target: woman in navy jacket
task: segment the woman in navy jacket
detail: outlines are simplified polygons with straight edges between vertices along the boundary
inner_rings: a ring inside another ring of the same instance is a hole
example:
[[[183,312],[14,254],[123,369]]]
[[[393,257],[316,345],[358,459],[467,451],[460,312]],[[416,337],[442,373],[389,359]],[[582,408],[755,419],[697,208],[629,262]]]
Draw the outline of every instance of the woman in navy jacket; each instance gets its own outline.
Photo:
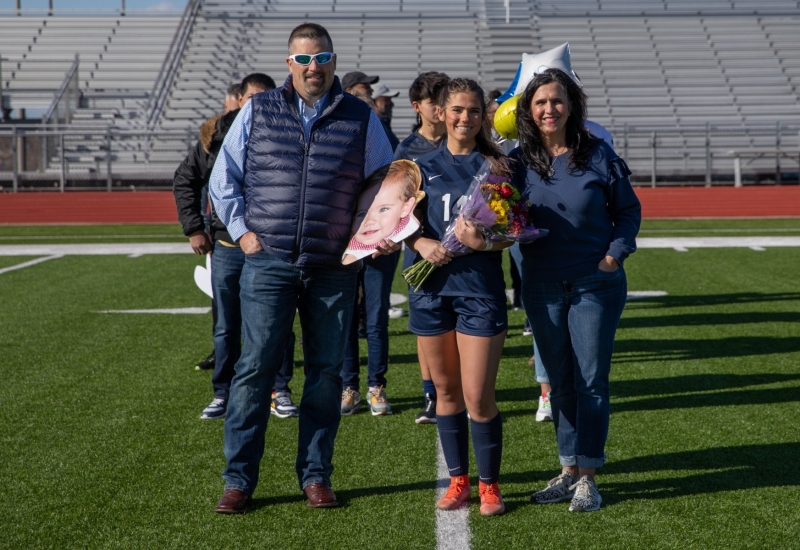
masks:
[[[521,247],[522,255],[523,300],[552,388],[550,396],[562,471],[546,488],[531,495],[532,502],[547,503],[571,500],[569,511],[598,511],[602,500],[594,479],[595,469],[603,465],[609,422],[609,375],[615,332],[626,301],[627,287],[623,262],[634,250],[641,219],[640,204],[632,189],[627,166],[607,144],[593,137],[585,128],[587,98],[577,83],[561,70],[550,69],[534,77],[521,96],[516,114],[521,146],[510,154],[515,166],[514,183],[531,203],[536,226],[550,230],[547,237]]]

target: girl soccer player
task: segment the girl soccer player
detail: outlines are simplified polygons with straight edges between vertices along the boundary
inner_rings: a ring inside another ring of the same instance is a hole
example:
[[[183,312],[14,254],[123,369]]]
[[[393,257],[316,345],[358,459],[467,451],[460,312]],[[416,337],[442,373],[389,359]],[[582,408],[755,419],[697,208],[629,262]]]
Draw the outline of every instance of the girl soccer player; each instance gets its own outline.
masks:
[[[486,108],[483,90],[471,79],[453,79],[443,88],[438,101],[440,119],[446,124],[447,138],[443,147],[418,159],[426,195],[418,211],[423,227],[421,234],[410,237],[405,241],[416,254],[416,260],[425,259],[439,266],[418,290],[410,292],[409,330],[418,336],[419,348],[430,371],[437,391],[436,416],[441,443],[451,477],[449,489],[437,505],[441,510],[457,509],[472,497],[468,475],[468,410],[472,428],[473,446],[478,464],[481,514],[488,516],[504,513],[505,508],[498,485],[502,448],[502,420],[495,402],[495,382],[507,327],[506,301],[500,251],[512,243],[493,244],[486,240],[476,225],[459,216],[454,234],[460,242],[473,249],[473,253],[454,258],[440,243],[457,205],[486,159],[490,160],[496,173],[506,172],[505,158],[494,143],[485,116]]]

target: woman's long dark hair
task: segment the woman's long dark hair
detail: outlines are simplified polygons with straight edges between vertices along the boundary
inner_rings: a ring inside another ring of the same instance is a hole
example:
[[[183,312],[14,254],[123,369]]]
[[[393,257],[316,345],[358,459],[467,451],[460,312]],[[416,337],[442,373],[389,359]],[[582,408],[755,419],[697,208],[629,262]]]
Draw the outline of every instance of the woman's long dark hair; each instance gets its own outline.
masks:
[[[455,78],[443,87],[439,96],[438,105],[444,111],[453,95],[460,93],[468,93],[476,97],[480,102],[482,114],[482,125],[476,137],[477,149],[485,159],[489,160],[492,166],[491,172],[495,174],[509,175],[509,170],[507,159],[492,138],[491,129],[486,118],[486,99],[483,90],[475,80],[464,78]]]
[[[548,178],[550,169],[550,154],[545,146],[540,132],[531,114],[531,106],[534,95],[540,87],[554,82],[560,84],[566,92],[569,103],[570,113],[566,123],[566,145],[569,150],[569,168],[584,169],[589,165],[592,152],[598,140],[585,129],[585,123],[587,116],[587,97],[580,87],[563,71],[556,69],[549,69],[534,77],[526,87],[519,100],[516,115],[520,149],[525,163],[543,178]]]

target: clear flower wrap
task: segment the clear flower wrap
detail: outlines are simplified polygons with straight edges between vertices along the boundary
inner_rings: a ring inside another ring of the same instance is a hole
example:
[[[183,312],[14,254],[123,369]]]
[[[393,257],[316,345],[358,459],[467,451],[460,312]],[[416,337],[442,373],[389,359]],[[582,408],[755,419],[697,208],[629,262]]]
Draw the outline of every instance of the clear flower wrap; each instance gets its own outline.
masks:
[[[477,224],[486,239],[495,242],[512,242],[529,243],[547,234],[547,230],[534,228],[530,213],[530,203],[523,201],[518,190],[511,185],[508,177],[490,173],[491,164],[486,160],[475,177],[467,192],[455,207],[452,220],[449,224],[441,241],[442,246],[456,256],[466,255],[475,251],[459,241],[454,232],[458,217],[462,216],[467,220]],[[403,271],[403,278],[417,291],[437,266],[423,259]]]

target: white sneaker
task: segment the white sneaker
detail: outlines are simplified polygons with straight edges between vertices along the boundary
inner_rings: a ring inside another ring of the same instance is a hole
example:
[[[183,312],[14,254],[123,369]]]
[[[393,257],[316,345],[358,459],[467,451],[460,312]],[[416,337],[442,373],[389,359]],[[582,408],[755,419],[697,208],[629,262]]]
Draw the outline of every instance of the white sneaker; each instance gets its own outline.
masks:
[[[567,470],[563,470],[559,475],[549,481],[546,488],[533,494],[530,498],[531,502],[541,504],[557,503],[562,501],[572,499],[575,492],[574,488],[575,480]]]
[[[570,489],[575,491],[568,511],[587,512],[596,511],[600,509],[602,499],[597,487],[596,482],[590,479],[587,475],[583,475]]]
[[[388,314],[390,319],[394,319],[401,318],[405,315],[405,311],[403,308],[395,307],[390,307],[389,310]]]
[[[552,411],[549,396],[551,392],[547,392],[547,393],[539,397],[539,406],[536,415],[535,420],[538,422],[553,421]]]

